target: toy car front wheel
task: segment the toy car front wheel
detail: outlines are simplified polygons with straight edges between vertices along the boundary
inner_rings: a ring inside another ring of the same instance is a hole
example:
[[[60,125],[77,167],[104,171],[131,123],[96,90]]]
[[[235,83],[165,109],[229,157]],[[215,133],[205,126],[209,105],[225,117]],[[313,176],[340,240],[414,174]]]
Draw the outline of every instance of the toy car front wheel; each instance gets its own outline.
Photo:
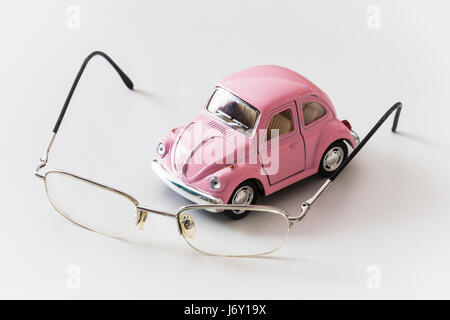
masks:
[[[322,176],[326,177],[330,177],[339,167],[342,163],[348,156],[348,149],[346,144],[342,141],[336,141],[327,148],[322,157],[320,162],[319,167],[318,173]]]
[[[230,198],[228,204],[241,205],[251,205],[255,203],[258,193],[258,189],[256,185],[251,181],[247,181],[240,184],[234,191]],[[224,213],[229,217],[236,220],[240,219],[244,217],[248,214],[248,210],[225,210]]]

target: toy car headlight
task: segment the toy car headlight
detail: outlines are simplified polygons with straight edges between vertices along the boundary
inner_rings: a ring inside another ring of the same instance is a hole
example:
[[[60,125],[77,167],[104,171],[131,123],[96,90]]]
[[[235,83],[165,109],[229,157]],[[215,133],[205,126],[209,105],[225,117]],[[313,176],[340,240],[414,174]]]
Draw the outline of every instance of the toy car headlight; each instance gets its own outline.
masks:
[[[219,178],[217,177],[212,177],[210,180],[210,186],[213,190],[217,190],[220,189],[221,185],[221,182]]]
[[[160,142],[159,144],[158,142],[157,148],[157,152],[159,156],[163,157],[166,153],[166,148],[164,143]]]

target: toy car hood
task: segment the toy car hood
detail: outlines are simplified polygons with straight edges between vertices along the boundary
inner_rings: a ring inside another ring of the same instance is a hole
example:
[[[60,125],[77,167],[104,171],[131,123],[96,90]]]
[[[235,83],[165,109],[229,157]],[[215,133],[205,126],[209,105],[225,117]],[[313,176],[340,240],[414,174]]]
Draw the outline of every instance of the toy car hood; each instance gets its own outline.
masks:
[[[233,163],[233,159],[236,159],[237,154],[241,154],[240,150],[244,150],[249,138],[224,124],[205,115],[202,114],[182,129],[176,138],[172,148],[170,161],[173,172],[179,177],[186,181],[193,181],[201,179]]]

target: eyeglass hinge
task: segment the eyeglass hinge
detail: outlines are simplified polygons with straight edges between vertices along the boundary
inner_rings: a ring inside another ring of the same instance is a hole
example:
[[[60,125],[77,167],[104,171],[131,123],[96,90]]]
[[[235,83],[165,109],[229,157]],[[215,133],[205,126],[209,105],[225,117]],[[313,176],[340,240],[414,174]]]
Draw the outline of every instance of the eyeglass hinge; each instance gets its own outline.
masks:
[[[299,217],[295,220],[298,221],[299,221],[303,219],[303,218],[306,214],[310,208],[311,204],[309,201],[306,201],[301,204],[301,211]]]
[[[40,169],[41,169],[46,166],[46,165],[48,161],[48,157],[49,153],[54,141],[56,134],[55,132],[52,132],[51,136],[44,151],[40,157],[39,160],[38,164],[35,171],[35,175],[41,178],[45,178],[44,177],[43,175],[39,173]]]

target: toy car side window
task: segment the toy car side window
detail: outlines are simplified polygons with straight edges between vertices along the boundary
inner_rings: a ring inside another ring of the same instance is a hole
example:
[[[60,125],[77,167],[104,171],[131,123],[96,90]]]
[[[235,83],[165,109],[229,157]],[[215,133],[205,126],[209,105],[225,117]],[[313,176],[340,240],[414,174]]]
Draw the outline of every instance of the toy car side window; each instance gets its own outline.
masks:
[[[280,136],[292,131],[294,127],[292,120],[292,111],[290,107],[274,115],[271,119],[269,125],[267,129],[267,141],[268,141],[275,137]]]
[[[320,104],[316,102],[306,102],[302,104],[302,109],[304,125],[307,126],[321,118],[326,114],[326,109]]]

